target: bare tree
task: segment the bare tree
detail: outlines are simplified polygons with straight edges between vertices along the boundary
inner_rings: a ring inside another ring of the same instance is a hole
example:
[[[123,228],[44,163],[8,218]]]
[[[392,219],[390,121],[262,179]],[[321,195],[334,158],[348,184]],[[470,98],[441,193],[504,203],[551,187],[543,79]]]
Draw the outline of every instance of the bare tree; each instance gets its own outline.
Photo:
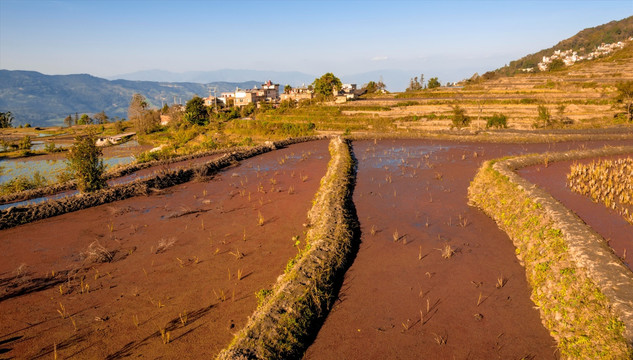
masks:
[[[156,116],[153,116],[148,108],[149,105],[145,97],[141,94],[135,93],[132,97],[128,110],[128,118],[134,125],[137,132],[147,134],[155,130],[160,120],[156,121]]]

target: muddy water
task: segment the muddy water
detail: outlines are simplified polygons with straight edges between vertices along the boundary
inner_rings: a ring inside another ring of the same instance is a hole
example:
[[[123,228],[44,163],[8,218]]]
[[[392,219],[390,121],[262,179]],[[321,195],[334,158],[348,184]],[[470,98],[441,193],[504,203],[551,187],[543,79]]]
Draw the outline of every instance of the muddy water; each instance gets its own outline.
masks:
[[[605,143],[573,143],[518,145],[488,144],[464,144],[445,142],[410,140],[354,142],[354,151],[359,161],[357,181],[354,197],[362,232],[361,243],[356,259],[346,274],[339,297],[313,344],[305,354],[305,359],[398,359],[413,358],[446,359],[478,359],[535,357],[541,359],[555,359],[555,343],[541,323],[538,312],[530,300],[530,292],[523,269],[516,259],[512,243],[493,221],[481,212],[467,205],[467,187],[484,159],[525,153],[564,150],[580,147],[598,147]],[[442,257],[443,251],[451,253],[450,259]],[[503,286],[496,286],[501,278]]]
[[[17,159],[4,160],[0,161],[0,167],[2,167],[2,175],[0,175],[0,184],[5,183],[16,177],[21,176],[31,177],[37,172],[49,180],[54,180],[66,167],[66,153],[51,154]],[[134,155],[151,147],[140,144],[136,140],[132,140],[123,144],[110,147],[104,149],[104,164],[108,167],[114,167],[120,165],[131,163],[134,159]]]
[[[601,157],[590,159],[552,163],[547,166],[541,165],[520,169],[518,173],[526,179],[544,189],[579,217],[606,240],[614,251],[625,263],[629,268],[633,269],[633,232],[633,225],[629,223],[615,211],[606,207],[601,203],[594,203],[590,197],[571,191],[567,185],[567,176],[570,172],[571,165],[575,163],[587,164],[600,159],[613,159],[631,157],[632,156],[624,156]]]
[[[284,270],[285,265],[297,252],[291,237],[303,238],[306,215],[329,159],[327,140],[293,145],[249,159],[220,173],[208,181],[183,184],[150,196],[129,199],[44,220],[0,232],[0,253],[4,255],[0,268],[0,340],[8,351],[3,356],[19,358],[53,357],[53,344],[57,345],[58,358],[118,358],[131,356],[149,358],[212,358],[223,348],[256,308],[256,292],[271,286]],[[111,262],[100,263],[89,260],[89,245],[96,241],[114,255]],[[161,328],[170,334],[169,343],[164,345],[160,335]],[[61,305],[66,316],[60,317]]]
[[[212,161],[222,156],[222,154],[216,154],[208,156],[202,157],[173,163],[139,170],[127,175],[117,178],[111,179],[107,181],[108,185],[111,186],[129,183],[140,179],[144,179],[165,171],[182,169]],[[43,202],[52,199],[58,199],[78,194],[78,191],[74,190],[68,190],[52,195],[30,199],[28,200],[3,204],[0,204],[0,210],[15,206],[21,206]],[[105,162],[113,160],[115,158],[108,158]],[[64,167],[65,167],[65,162],[59,162]],[[130,156],[128,157],[130,160],[134,158]]]

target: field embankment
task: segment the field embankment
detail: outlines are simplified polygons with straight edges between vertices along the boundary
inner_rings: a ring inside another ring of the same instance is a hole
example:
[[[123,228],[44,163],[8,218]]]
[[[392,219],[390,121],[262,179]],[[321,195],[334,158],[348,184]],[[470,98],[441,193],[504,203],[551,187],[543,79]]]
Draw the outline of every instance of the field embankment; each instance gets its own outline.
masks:
[[[613,253],[604,240],[590,229],[573,214],[549,195],[514,173],[519,168],[547,161],[551,162],[574,158],[603,156],[631,152],[631,147],[536,155],[485,162],[469,189],[469,197],[471,202],[492,217],[514,242],[517,256],[525,266],[528,280],[532,289],[532,299],[539,308],[544,323],[558,342],[562,356],[569,358],[629,358],[633,353],[631,346],[633,339],[633,274]]]
[[[278,281],[246,325],[236,336],[231,345],[219,355],[218,359],[250,358],[255,359],[279,359],[300,358],[309,341],[324,319],[336,298],[342,276],[349,264],[358,234],[356,216],[351,199],[355,176],[354,161],[347,141],[335,137],[330,144],[330,151],[332,158],[308,216],[310,227],[306,235],[306,246],[288,265],[285,273]]]

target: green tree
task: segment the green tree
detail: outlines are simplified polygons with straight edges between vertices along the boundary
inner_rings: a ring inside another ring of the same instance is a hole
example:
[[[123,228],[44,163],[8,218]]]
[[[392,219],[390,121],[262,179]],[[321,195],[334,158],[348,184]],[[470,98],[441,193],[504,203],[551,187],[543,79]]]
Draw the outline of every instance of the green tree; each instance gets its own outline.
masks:
[[[254,103],[250,103],[246,105],[241,107],[240,110],[240,116],[243,117],[247,117],[254,113],[256,109],[256,105]]]
[[[378,82],[370,81],[362,87],[368,92],[366,93],[374,93],[379,92],[385,89],[386,88],[385,84],[381,81]]]
[[[64,119],[64,123],[67,127],[71,127],[73,124],[73,119],[71,115],[69,115],[65,118]]]
[[[108,123],[109,118],[106,114],[105,111],[102,111],[94,115],[94,119],[95,119],[97,124],[104,124]]]
[[[633,122],[633,79],[625,82],[621,82],[616,85],[618,92],[616,100],[624,105],[629,122]]]
[[[452,113],[453,111],[452,120],[452,124],[451,128],[456,127],[454,128],[460,129],[469,125],[471,121],[471,118],[465,114],[465,110],[458,105],[455,105],[453,108]]]
[[[86,114],[82,114],[78,122],[78,125],[85,125],[92,124],[92,119]]]
[[[314,80],[313,87],[316,95],[320,95],[326,98],[330,98],[333,94],[333,90],[335,89],[339,92],[342,87],[342,81],[332,73],[327,73],[318,78]]]
[[[285,94],[289,94],[291,92],[292,88],[291,86],[287,84],[287,85],[284,86],[284,92]]]
[[[204,99],[203,99],[198,96],[195,96],[187,102],[185,108],[185,119],[189,122],[193,124],[204,125],[209,123],[209,118],[207,108],[204,103]]]
[[[441,85],[437,77],[433,77],[428,80],[427,88],[430,89],[432,89],[440,87]]]
[[[84,137],[76,137],[75,142],[67,154],[67,171],[77,182],[77,188],[82,192],[92,192],[103,188],[108,185],[103,177],[105,166],[103,162],[100,158],[102,152],[100,148],[96,146],[94,133]]]
[[[565,68],[565,63],[560,59],[553,59],[549,66],[549,71],[555,71],[560,70]]]
[[[0,128],[11,128],[14,118],[13,114],[9,111],[5,112],[0,112]]]

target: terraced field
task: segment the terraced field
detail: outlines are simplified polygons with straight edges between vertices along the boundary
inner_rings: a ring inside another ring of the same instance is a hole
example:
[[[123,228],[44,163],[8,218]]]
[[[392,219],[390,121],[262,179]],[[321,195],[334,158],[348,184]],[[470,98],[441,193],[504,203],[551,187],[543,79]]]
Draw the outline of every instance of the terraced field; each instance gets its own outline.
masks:
[[[449,358],[557,358],[560,351],[584,351],[579,347],[564,345],[565,336],[550,336],[551,326],[534,306],[535,293],[517,248],[491,218],[468,204],[468,186],[485,160],[524,154],[633,145],[633,140],[589,141],[523,144],[481,143],[416,139],[355,140],[350,143],[357,164],[348,175],[355,185],[348,191],[338,183],[337,154],[346,148],[330,144],[324,140],[296,144],[239,161],[230,167],[192,182],[150,191],[144,198],[138,196],[25,224],[0,231],[0,249],[7,259],[1,266],[0,312],[2,351],[10,356],[33,358],[52,356],[114,358],[133,356],[215,356],[232,344],[220,357],[342,358]],[[324,238],[334,247],[340,241],[348,242],[331,262],[321,263],[332,252],[320,250]],[[564,163],[554,162],[524,172],[537,178]],[[328,273],[330,265],[338,267],[333,276],[311,284],[313,277]],[[348,222],[348,230],[327,230]]]

